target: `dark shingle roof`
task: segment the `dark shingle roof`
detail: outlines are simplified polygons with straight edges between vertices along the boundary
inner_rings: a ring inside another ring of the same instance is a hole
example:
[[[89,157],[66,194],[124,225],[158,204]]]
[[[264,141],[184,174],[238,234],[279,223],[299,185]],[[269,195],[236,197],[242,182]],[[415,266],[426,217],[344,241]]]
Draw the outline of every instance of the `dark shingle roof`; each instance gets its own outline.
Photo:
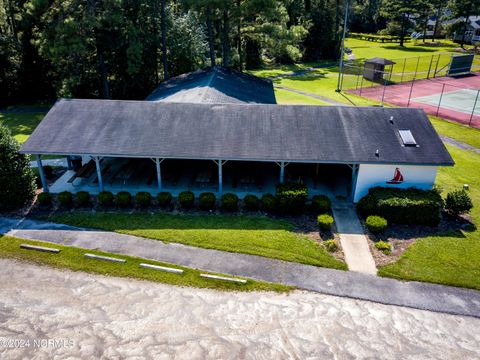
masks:
[[[240,160],[357,163],[424,164],[433,165],[452,165],[453,161],[422,109],[333,107],[286,105],[161,103],[141,101],[81,100],[59,100],[23,146],[21,153],[93,155],[106,156],[186,158],[197,159],[236,159]],[[419,147],[403,147],[397,129],[410,129]],[[393,115],[393,125],[389,120]],[[378,148],[379,156],[374,155]]]
[[[365,60],[365,63],[370,63],[384,65],[391,65],[396,64],[396,63],[390,60],[383,58],[376,57],[374,58],[373,58]]]
[[[171,79],[163,83],[145,99],[151,101],[174,102],[199,103],[254,103],[275,104],[276,102],[272,81],[260,78],[247,74],[217,66],[216,67],[185,74]]]

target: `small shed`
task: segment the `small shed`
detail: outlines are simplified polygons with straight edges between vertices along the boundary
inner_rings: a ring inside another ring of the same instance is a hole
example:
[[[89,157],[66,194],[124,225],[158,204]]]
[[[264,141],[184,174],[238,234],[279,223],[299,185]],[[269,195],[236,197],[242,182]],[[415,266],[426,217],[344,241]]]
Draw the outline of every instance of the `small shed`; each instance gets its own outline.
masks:
[[[365,60],[364,69],[364,78],[371,81],[376,82],[382,82],[383,80],[389,78],[384,76],[385,72],[385,66],[391,66],[395,64],[395,62],[384,58],[380,58],[376,57],[377,58],[373,58]],[[391,67],[390,70],[391,73]]]

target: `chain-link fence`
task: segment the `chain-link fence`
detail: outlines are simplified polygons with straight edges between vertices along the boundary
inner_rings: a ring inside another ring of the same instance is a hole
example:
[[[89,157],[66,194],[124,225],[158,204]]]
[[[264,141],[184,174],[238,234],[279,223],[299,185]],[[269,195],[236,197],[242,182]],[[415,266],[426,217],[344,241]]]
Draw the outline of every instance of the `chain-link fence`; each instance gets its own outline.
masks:
[[[429,56],[423,56],[393,59],[389,59],[393,64],[371,70],[374,73],[366,77],[366,62],[353,60],[345,62],[341,81],[341,90],[361,89],[381,85],[389,85],[407,82],[414,80],[429,79],[440,77],[448,75],[449,67],[453,56],[459,54],[447,53],[437,53]],[[476,55],[472,67],[472,72],[480,72],[480,55]]]
[[[395,64],[378,60],[375,65],[352,61],[346,63],[342,76],[341,88],[345,91],[373,100],[383,105],[385,103],[406,107],[419,107],[424,109],[428,114],[438,116],[472,126],[480,128],[480,75],[457,78],[447,76],[453,54],[449,53],[443,53],[425,56],[390,60]],[[480,72],[480,56],[476,56],[472,68],[472,72]]]

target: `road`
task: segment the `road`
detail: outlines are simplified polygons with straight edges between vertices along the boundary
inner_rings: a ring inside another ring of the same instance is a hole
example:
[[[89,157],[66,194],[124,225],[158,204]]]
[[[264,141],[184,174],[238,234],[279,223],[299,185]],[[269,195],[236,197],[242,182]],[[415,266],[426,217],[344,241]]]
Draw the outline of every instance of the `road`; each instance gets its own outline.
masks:
[[[301,291],[296,291],[289,294],[262,293],[232,293],[176,287],[128,279],[112,278],[78,272],[64,271],[0,258],[0,339],[25,340],[30,339],[30,348],[6,348],[4,342],[0,342],[0,359],[36,358],[96,358],[121,359],[125,358],[186,359],[353,359],[476,359],[480,358],[480,319],[450,315]]]

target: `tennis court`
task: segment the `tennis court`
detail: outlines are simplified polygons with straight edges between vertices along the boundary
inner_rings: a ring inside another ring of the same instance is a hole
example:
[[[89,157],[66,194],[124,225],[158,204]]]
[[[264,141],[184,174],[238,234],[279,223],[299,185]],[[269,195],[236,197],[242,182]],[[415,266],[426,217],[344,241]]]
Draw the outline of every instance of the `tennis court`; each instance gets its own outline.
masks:
[[[412,81],[406,83],[391,85],[379,85],[361,89],[352,90],[348,90],[348,92],[364,97],[384,103],[405,107],[412,107],[423,108],[428,114],[437,116],[475,127],[480,128],[480,73],[455,77],[443,77]]]

